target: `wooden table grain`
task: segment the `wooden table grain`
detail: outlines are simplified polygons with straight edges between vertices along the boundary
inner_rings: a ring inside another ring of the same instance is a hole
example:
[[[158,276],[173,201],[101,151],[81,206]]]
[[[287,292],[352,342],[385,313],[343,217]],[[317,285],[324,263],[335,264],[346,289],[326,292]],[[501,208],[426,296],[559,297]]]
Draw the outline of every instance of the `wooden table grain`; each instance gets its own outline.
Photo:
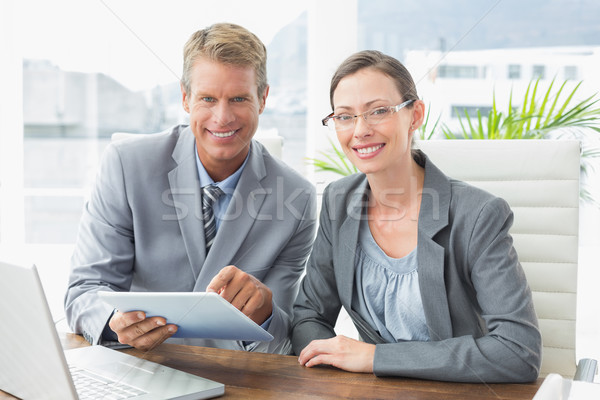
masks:
[[[532,399],[543,380],[525,384],[474,384],[442,382],[392,377],[382,378],[369,374],[352,373],[329,367],[306,368],[298,364],[297,357],[280,355],[256,353],[170,344],[163,344],[148,353],[133,349],[127,349],[121,351],[226,384],[223,399],[397,399],[434,400],[438,399],[459,400],[511,399],[515,400]],[[80,336],[71,334],[61,334],[61,340],[65,349],[88,345]],[[0,399],[12,397],[3,397],[0,393]]]

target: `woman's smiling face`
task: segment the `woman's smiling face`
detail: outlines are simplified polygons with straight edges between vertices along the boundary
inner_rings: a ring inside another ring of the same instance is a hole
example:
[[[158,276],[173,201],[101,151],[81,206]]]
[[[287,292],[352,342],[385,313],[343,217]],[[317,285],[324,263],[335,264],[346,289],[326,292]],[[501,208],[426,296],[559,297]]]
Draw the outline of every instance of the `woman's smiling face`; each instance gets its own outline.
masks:
[[[363,117],[356,118],[353,128],[343,132],[337,132],[338,139],[345,153],[351,162],[363,173],[370,174],[401,166],[406,157],[411,157],[413,107],[408,106],[401,109],[397,112],[393,113],[375,125],[368,124]],[[334,114],[354,116],[379,107],[400,105],[405,100],[392,79],[375,68],[365,68],[341,79],[333,94]]]

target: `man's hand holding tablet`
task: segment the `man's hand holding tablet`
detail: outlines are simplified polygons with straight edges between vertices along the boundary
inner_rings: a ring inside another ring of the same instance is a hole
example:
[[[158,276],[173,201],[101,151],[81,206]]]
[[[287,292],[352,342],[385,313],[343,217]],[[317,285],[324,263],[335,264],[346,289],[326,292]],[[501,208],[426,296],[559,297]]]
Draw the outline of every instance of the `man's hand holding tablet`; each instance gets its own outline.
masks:
[[[159,316],[147,318],[145,312],[139,311],[121,312],[117,310],[110,319],[109,324],[110,329],[115,332],[120,343],[129,345],[144,351],[150,350],[157,346],[173,335],[177,331],[178,327],[173,324],[166,324],[165,318]]]
[[[117,309],[109,322],[109,326],[116,334],[120,343],[129,345],[144,351],[154,348],[172,336],[211,338],[238,340],[272,340],[272,336],[257,325],[266,322],[272,312],[272,291],[257,279],[233,266],[229,266],[222,269],[210,282],[205,293],[192,292],[186,293],[110,292],[99,292],[100,297]]]

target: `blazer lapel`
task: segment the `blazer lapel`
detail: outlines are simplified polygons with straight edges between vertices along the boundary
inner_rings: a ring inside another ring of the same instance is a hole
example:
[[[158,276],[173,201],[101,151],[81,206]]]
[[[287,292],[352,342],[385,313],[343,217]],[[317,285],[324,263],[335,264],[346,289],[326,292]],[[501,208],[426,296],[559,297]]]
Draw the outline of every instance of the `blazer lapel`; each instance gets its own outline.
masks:
[[[243,170],[223,220],[221,223],[213,244],[198,278],[195,290],[204,291],[212,279],[223,267],[230,265],[247,236],[252,226],[261,214],[261,208],[268,191],[262,186],[261,182],[266,175],[266,169],[264,164],[262,150],[256,142],[252,141],[249,158],[247,163]]]
[[[447,177],[432,164],[430,160],[425,159],[425,179],[421,203],[419,218],[418,247],[418,270],[422,301],[431,340],[435,341],[452,337],[452,327],[444,277],[444,248],[435,242],[433,238],[439,231],[448,225],[448,219],[450,200],[450,183]],[[427,288],[426,294],[423,288]]]
[[[168,173],[171,196],[177,210],[178,220],[183,240],[188,256],[191,268],[195,278],[198,278],[205,259],[205,245],[202,218],[201,195],[194,148],[194,137],[189,128],[186,128],[181,134],[172,155],[173,159],[177,162],[177,166]]]
[[[336,253],[334,256],[334,264],[340,301],[359,330],[361,338],[371,343],[382,343],[386,341],[356,312],[352,308],[352,303],[355,273],[355,262],[356,250],[358,243],[358,236],[361,219],[364,218],[363,211],[364,205],[368,198],[368,182],[366,176],[350,196],[346,212],[346,218],[339,229],[339,241],[336,247]]]
[[[346,218],[339,229],[339,242],[336,247],[337,254],[334,255],[334,260],[340,260],[333,265],[336,270],[336,276],[339,281],[338,286],[339,294],[341,302],[349,311],[351,308],[352,297],[354,282],[355,269],[354,267],[360,221],[363,216],[363,206],[367,196],[368,181],[365,176],[364,181],[360,183],[351,195],[346,211]]]

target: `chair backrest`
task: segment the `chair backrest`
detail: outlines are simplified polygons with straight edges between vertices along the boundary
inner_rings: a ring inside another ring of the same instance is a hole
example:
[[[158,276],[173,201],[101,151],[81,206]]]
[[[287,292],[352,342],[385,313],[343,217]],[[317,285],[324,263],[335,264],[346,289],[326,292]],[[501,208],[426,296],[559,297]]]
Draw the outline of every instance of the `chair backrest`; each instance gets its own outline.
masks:
[[[282,156],[283,137],[275,135],[271,135],[265,136],[257,135],[253,138],[261,143],[269,152],[273,156],[281,160]],[[116,141],[124,139],[130,137],[134,137],[142,134],[129,133],[125,132],[116,132],[111,135],[111,141]]]
[[[506,200],[514,212],[514,222],[511,232],[518,255],[533,293],[534,305],[538,316],[543,343],[541,376],[556,372],[565,377],[573,377],[576,367],[575,343],[576,339],[576,304],[578,249],[580,147],[579,141],[553,140],[423,140],[416,143],[446,175],[470,183]]]

